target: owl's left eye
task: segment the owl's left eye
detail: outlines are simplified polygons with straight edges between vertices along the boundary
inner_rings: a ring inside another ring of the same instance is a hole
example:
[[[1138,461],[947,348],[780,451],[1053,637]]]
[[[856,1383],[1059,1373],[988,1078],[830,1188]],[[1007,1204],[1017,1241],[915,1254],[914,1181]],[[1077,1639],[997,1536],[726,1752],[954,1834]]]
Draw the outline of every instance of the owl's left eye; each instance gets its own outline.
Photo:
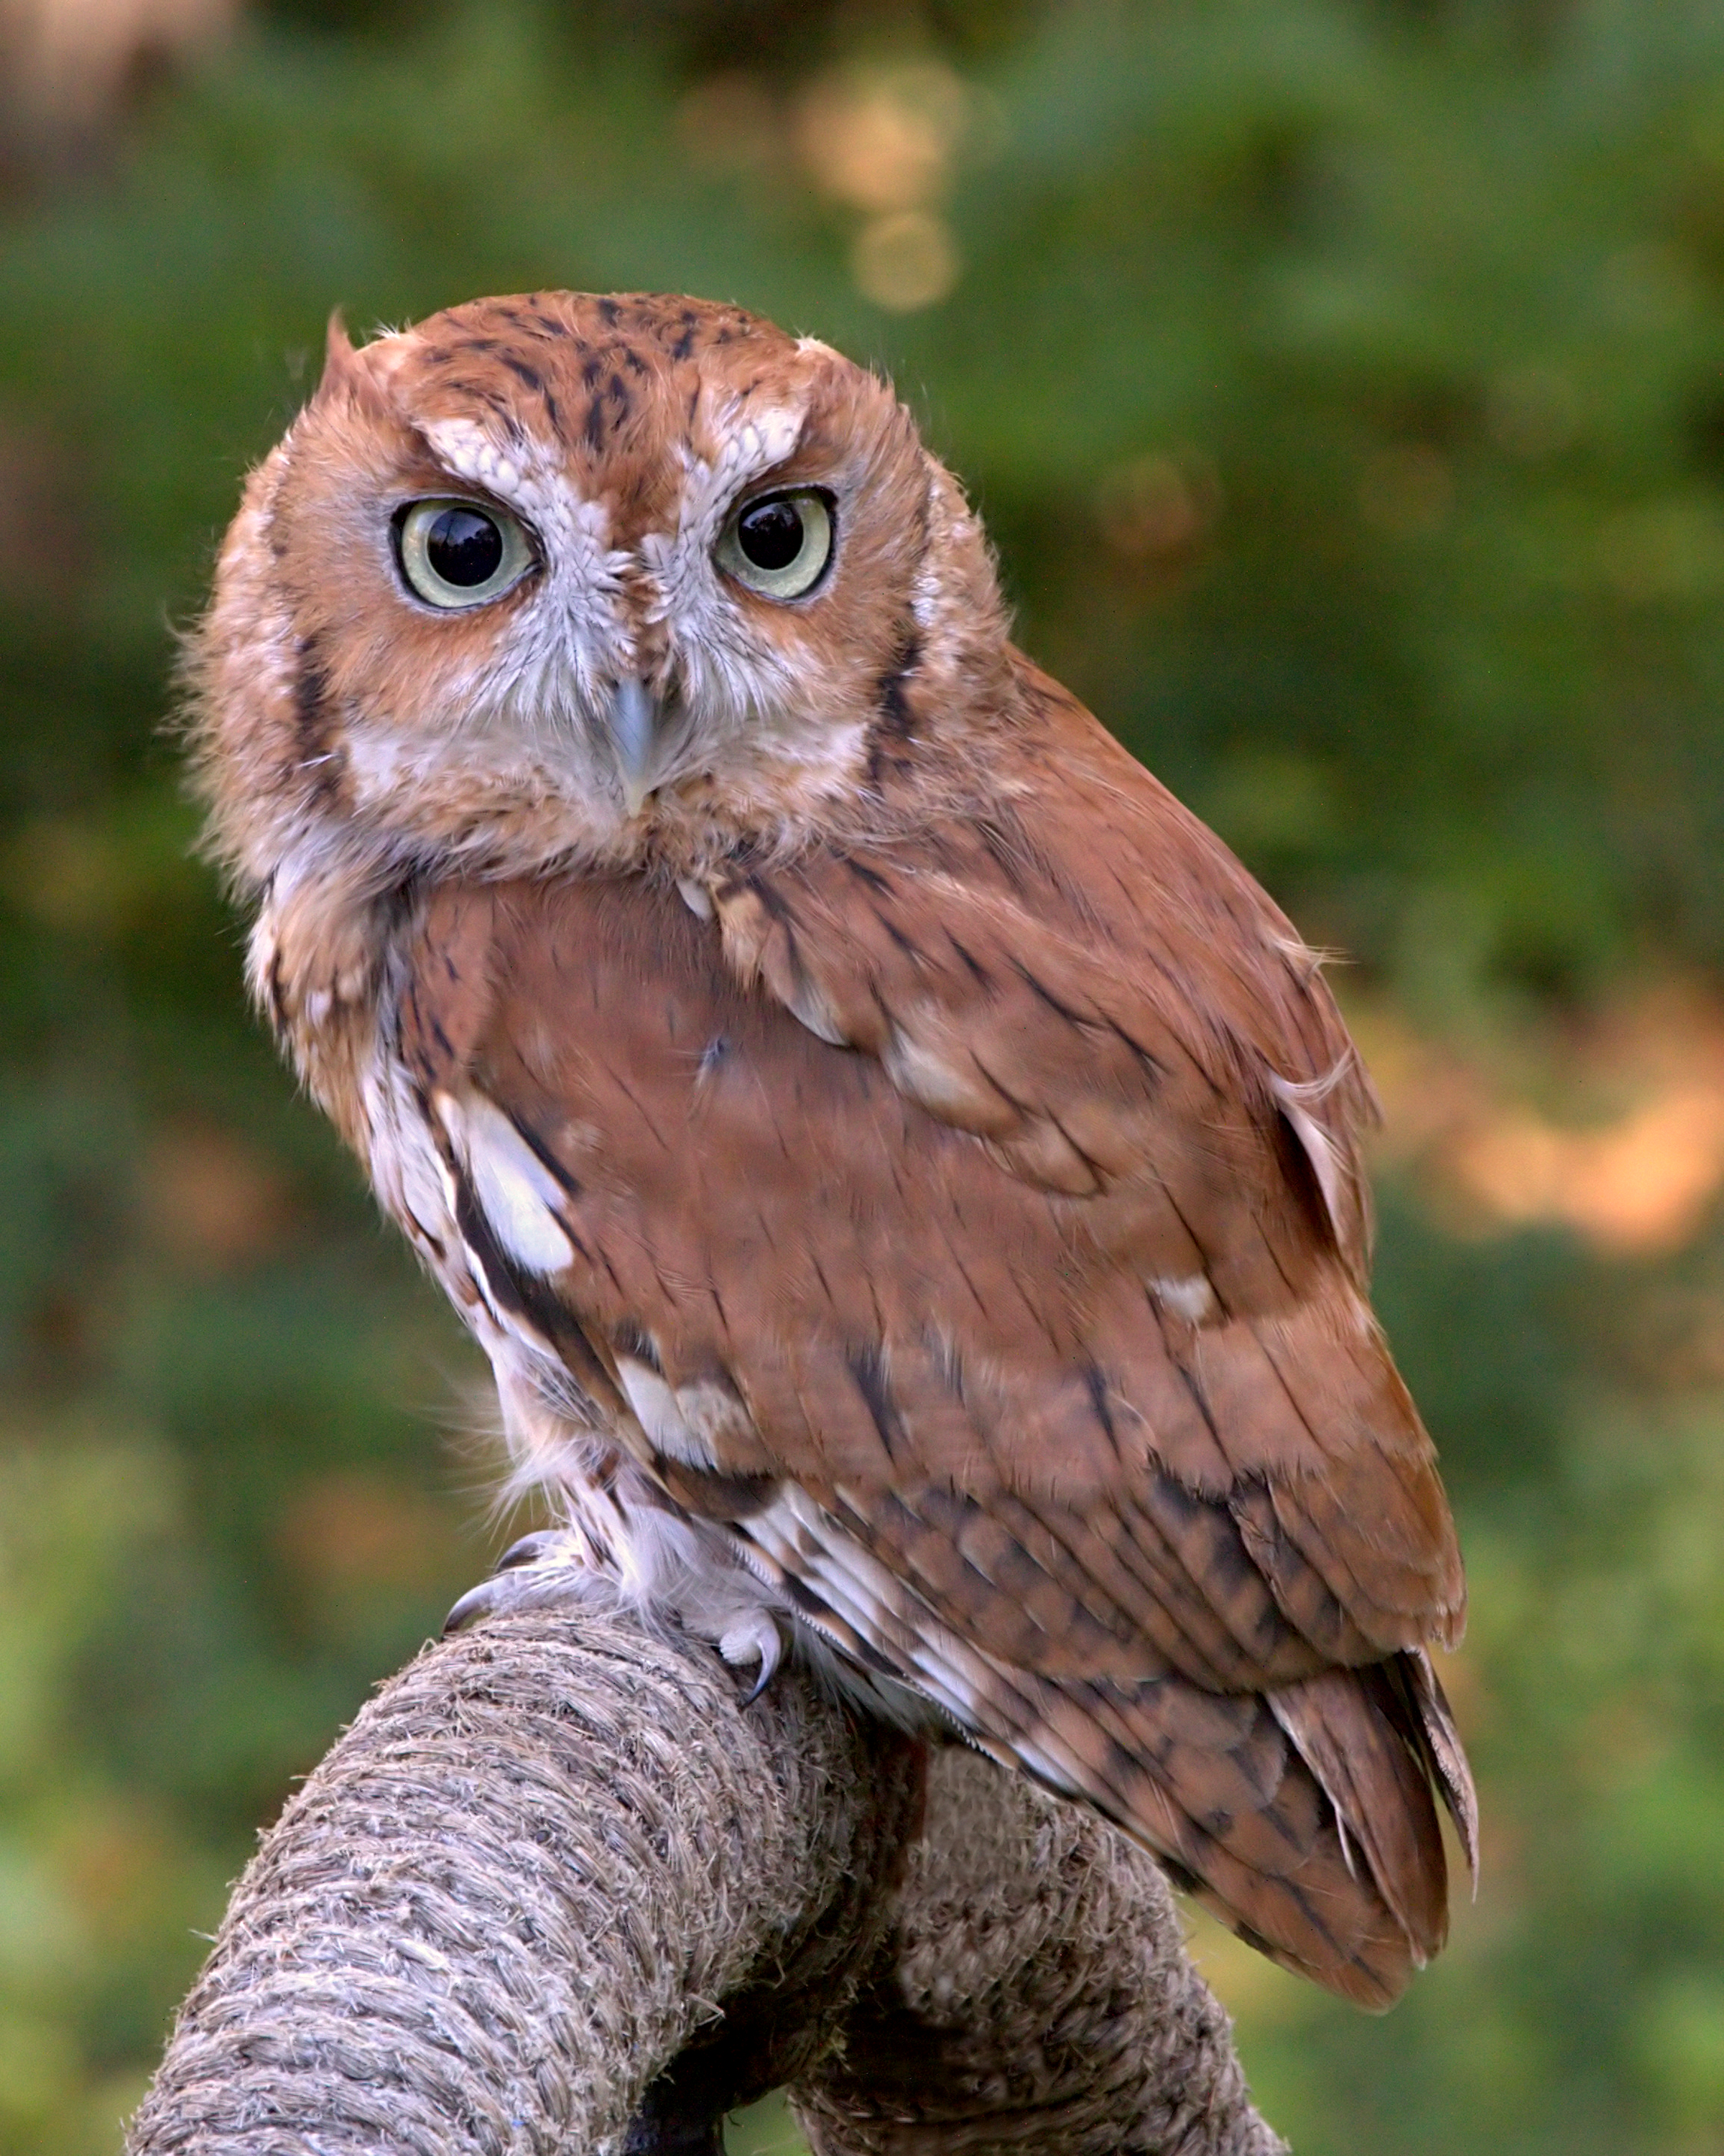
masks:
[[[505,511],[461,500],[432,499],[409,503],[398,514],[395,523],[397,553],[403,577],[414,593],[430,605],[445,610],[467,608],[489,603],[510,589],[533,565],[533,553],[522,526]]]
[[[720,567],[739,582],[766,597],[785,601],[804,596],[819,583],[832,555],[834,540],[833,517],[828,497],[817,489],[800,488],[757,496],[734,508],[719,538],[715,557]]]

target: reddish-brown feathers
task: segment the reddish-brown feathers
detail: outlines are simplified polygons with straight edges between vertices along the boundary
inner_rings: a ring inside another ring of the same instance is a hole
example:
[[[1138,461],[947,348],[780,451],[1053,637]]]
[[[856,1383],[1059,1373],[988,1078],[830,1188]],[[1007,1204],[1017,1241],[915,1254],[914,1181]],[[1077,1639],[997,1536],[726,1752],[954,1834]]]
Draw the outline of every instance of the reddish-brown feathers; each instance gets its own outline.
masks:
[[[337,346],[312,475],[296,492],[291,439],[228,558],[203,662],[206,754],[228,850],[264,892],[259,980],[297,1055],[517,1391],[551,1358],[567,1377],[561,1414],[608,1433],[613,1450],[862,1669],[924,1690],[989,1750],[1097,1804],[1267,1952],[1366,2005],[1389,2002],[1447,1927],[1440,1798],[1472,1846],[1471,1786],[1426,1648],[1459,1639],[1463,1578],[1432,1450],[1365,1301],[1368,1209],[1356,1140],[1370,1096],[1312,956],[1228,853],[1005,639],[985,551],[950,484],[867,377],[730,310],[552,296],[456,310],[373,362]],[[712,751],[631,820],[594,808],[588,764],[511,762],[486,735],[459,817],[460,755],[418,747],[396,767],[397,804],[354,792],[387,684],[402,732],[446,726],[419,675],[470,680],[477,643],[510,664],[509,620],[404,624],[418,673],[392,675],[388,609],[376,593],[301,595],[259,562],[272,519],[292,560],[310,562],[317,525],[352,529],[436,467],[425,419],[460,420],[602,510],[623,662],[684,696],[704,662],[677,640],[732,634],[728,596],[686,598],[646,536],[692,516],[690,470],[720,465],[757,395],[804,417],[772,478],[831,485],[844,542],[828,589],[799,609],[739,606],[736,670],[796,659],[798,686],[754,735],[714,717]],[[262,742],[283,715],[234,680],[244,608],[266,598],[291,699],[313,653],[324,794]],[[401,1114],[421,1122],[445,1201],[402,1153]],[[507,1158],[486,1169],[470,1134],[500,1117]],[[375,438],[343,468],[337,437]]]

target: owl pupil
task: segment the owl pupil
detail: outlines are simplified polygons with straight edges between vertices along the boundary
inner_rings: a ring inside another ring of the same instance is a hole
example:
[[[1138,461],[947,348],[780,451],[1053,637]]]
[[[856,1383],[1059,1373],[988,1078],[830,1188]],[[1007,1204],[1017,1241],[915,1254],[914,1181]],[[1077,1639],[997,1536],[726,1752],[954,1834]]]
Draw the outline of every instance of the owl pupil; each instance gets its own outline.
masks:
[[[502,563],[504,552],[503,536],[494,521],[477,510],[452,506],[444,510],[432,522],[425,539],[425,559],[432,572],[446,584],[464,589],[481,586],[495,575]]]
[[[757,503],[743,512],[736,528],[741,552],[749,562],[761,570],[774,571],[785,568],[796,560],[804,542],[804,526],[801,514],[793,501],[780,498]]]

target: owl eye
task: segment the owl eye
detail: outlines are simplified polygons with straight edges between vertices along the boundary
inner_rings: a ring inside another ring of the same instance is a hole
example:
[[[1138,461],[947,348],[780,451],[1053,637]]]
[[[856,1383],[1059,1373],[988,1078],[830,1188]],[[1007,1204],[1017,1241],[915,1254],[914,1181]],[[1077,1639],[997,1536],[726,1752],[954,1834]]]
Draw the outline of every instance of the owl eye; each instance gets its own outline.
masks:
[[[828,498],[814,489],[800,489],[761,495],[738,506],[728,521],[715,551],[719,567],[753,590],[774,599],[786,600],[803,597],[820,581],[832,556],[834,535],[833,519]]]
[[[494,599],[512,587],[533,563],[533,551],[521,525],[505,512],[460,500],[434,499],[408,504],[396,516],[396,544],[402,575],[414,594],[431,606],[445,610],[476,607]]]

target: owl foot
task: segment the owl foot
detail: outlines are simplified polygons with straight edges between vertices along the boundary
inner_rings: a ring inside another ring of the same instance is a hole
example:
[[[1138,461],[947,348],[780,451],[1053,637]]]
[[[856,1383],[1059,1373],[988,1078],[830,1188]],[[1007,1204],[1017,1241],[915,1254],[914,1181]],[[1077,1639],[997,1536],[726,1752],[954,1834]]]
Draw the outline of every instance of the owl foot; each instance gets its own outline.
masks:
[[[547,1575],[584,1564],[584,1542],[561,1531],[546,1528],[526,1535],[510,1546],[497,1560],[492,1574],[461,1595],[447,1613],[441,1631],[445,1638],[464,1629],[482,1617],[502,1614],[548,1599]]]
[[[786,1635],[757,1582],[732,1563],[700,1570],[685,1563],[667,1565],[630,1587],[609,1563],[595,1563],[589,1537],[576,1529],[547,1528],[528,1533],[510,1546],[497,1560],[491,1575],[463,1594],[450,1609],[442,1627],[445,1638],[483,1619],[554,1603],[639,1606],[716,1646],[723,1661],[734,1670],[756,1666],[758,1671],[741,1704],[750,1705],[761,1696],[784,1661]]]
[[[758,1675],[740,1703],[744,1707],[751,1705],[764,1693],[781,1664],[785,1646],[784,1633],[775,1618],[767,1609],[754,1608],[730,1625],[719,1636],[717,1642],[721,1656],[731,1667],[742,1667],[758,1661]]]

